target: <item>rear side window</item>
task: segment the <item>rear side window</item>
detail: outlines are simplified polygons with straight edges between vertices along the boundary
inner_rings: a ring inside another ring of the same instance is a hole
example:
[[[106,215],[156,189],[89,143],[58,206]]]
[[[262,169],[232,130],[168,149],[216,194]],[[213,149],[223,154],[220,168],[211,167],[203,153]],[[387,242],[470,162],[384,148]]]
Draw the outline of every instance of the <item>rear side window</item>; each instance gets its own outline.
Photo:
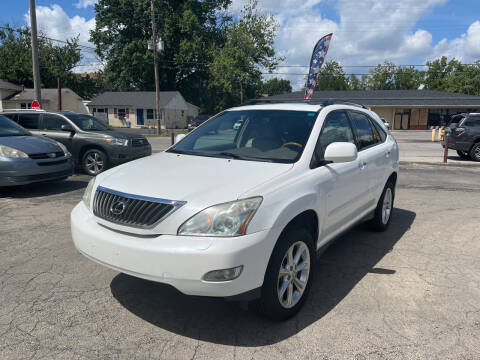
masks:
[[[18,124],[27,129],[32,129],[32,130],[40,128],[39,127],[39,114],[17,114],[17,120]]]
[[[480,128],[480,118],[469,118],[461,125],[464,126],[472,127],[476,127]]]
[[[48,130],[61,130],[61,126],[64,125],[68,125],[67,121],[61,117],[57,115],[48,114],[44,114],[43,117],[43,129]]]
[[[356,132],[357,138],[357,145],[358,151],[374,145],[379,142],[379,138],[375,138],[372,130],[372,126],[368,117],[360,113],[356,112],[349,112],[349,114]]]
[[[377,122],[373,120],[371,120],[372,125],[373,123],[374,136],[378,136],[380,138],[380,142],[384,142],[385,141],[387,136],[385,132]]]

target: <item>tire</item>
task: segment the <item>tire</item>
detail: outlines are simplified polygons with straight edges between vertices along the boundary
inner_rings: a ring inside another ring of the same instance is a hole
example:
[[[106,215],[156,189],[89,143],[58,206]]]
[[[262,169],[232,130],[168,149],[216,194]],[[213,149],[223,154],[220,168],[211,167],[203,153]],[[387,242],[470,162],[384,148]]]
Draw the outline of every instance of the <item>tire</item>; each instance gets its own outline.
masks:
[[[464,151],[457,150],[457,153],[458,155],[461,159],[470,160],[471,158],[468,152]]]
[[[314,241],[310,233],[305,228],[292,228],[281,235],[272,254],[266,271],[261,298],[252,303],[252,307],[258,312],[274,320],[280,321],[285,320],[293,316],[300,310],[308,296],[311,286],[315,260]],[[293,270],[287,269],[295,260],[298,251],[302,252]],[[307,265],[300,270],[294,269],[298,266],[303,264]],[[282,271],[285,275],[280,275]],[[289,258],[289,251],[291,255]]]
[[[470,151],[470,157],[473,161],[480,162],[480,142],[479,142],[475,144],[474,145]]]
[[[394,185],[392,181],[389,180],[385,186],[376,208],[374,212],[374,216],[369,224],[371,229],[378,232],[382,232],[387,230],[392,218],[395,193]]]
[[[85,152],[82,158],[82,166],[85,173],[89,175],[95,176],[99,174],[107,169],[109,164],[107,155],[103,151],[96,149],[90,149]]]

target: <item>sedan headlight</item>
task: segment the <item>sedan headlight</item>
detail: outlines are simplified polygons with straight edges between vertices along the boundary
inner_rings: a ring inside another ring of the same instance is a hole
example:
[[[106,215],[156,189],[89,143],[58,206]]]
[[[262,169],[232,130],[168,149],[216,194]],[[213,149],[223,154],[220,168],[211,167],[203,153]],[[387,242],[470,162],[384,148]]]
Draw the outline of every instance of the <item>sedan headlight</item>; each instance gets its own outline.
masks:
[[[0,145],[0,157],[11,158],[28,158],[29,156],[25,153],[17,149],[4,145]]]
[[[127,146],[128,144],[128,139],[116,138],[107,138],[106,140],[109,144],[123,146]]]
[[[93,177],[89,182],[85,190],[84,194],[82,198],[83,202],[84,202],[88,209],[90,209],[91,199],[93,189],[95,181],[95,177]]]
[[[71,155],[69,151],[65,145],[59,142],[57,142],[57,145],[61,148],[65,155]]]
[[[247,199],[216,205],[203,210],[192,217],[179,227],[178,231],[178,235],[208,236],[225,237],[244,235],[248,225],[262,201],[262,197],[254,197]]]

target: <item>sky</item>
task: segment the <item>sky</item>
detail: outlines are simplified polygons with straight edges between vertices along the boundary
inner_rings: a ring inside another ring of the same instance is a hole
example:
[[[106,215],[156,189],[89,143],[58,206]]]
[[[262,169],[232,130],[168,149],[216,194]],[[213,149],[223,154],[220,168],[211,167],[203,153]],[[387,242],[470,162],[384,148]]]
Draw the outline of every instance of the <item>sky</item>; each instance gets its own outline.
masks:
[[[275,76],[290,79],[295,89],[302,88],[304,81],[304,73],[308,72],[308,67],[300,67],[308,64],[314,44],[321,36],[334,32],[327,59],[340,61],[347,73],[363,73],[369,69],[363,65],[374,65],[389,60],[399,65],[414,64],[423,64],[427,61],[444,55],[450,58],[454,57],[465,63],[471,63],[480,59],[480,1],[476,0],[283,0],[259,0],[259,8],[265,13],[274,15],[279,24],[275,46],[277,53],[285,58]],[[39,29],[52,38],[62,40],[80,35],[80,44],[94,47],[89,41],[89,31],[95,27],[95,13],[93,7],[96,0],[37,0],[37,20]],[[28,0],[0,0],[0,24],[8,23],[13,26],[24,26],[28,24]],[[85,48],[83,64],[75,70],[81,72],[95,69],[90,64],[96,62],[94,52]],[[237,13],[248,0],[233,0],[230,12]]]

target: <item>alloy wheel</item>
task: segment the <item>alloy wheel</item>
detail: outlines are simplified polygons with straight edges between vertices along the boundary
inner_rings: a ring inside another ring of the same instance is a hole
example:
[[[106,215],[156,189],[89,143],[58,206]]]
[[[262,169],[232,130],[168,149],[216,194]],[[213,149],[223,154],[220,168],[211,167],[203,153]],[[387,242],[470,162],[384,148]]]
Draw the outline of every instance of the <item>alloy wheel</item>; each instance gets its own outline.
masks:
[[[387,187],[385,193],[383,201],[382,212],[382,220],[383,224],[387,224],[389,220],[391,214],[392,206],[392,201],[393,197],[392,195],[392,191],[390,187]]]
[[[99,153],[95,151],[93,151],[88,154],[86,158],[86,168],[90,174],[96,175],[104,170],[104,160],[103,156]]]
[[[308,247],[304,242],[300,241],[294,243],[286,252],[280,266],[277,284],[277,290],[278,298],[282,307],[288,309],[293,307],[300,301],[308,283],[310,272],[310,252]]]

